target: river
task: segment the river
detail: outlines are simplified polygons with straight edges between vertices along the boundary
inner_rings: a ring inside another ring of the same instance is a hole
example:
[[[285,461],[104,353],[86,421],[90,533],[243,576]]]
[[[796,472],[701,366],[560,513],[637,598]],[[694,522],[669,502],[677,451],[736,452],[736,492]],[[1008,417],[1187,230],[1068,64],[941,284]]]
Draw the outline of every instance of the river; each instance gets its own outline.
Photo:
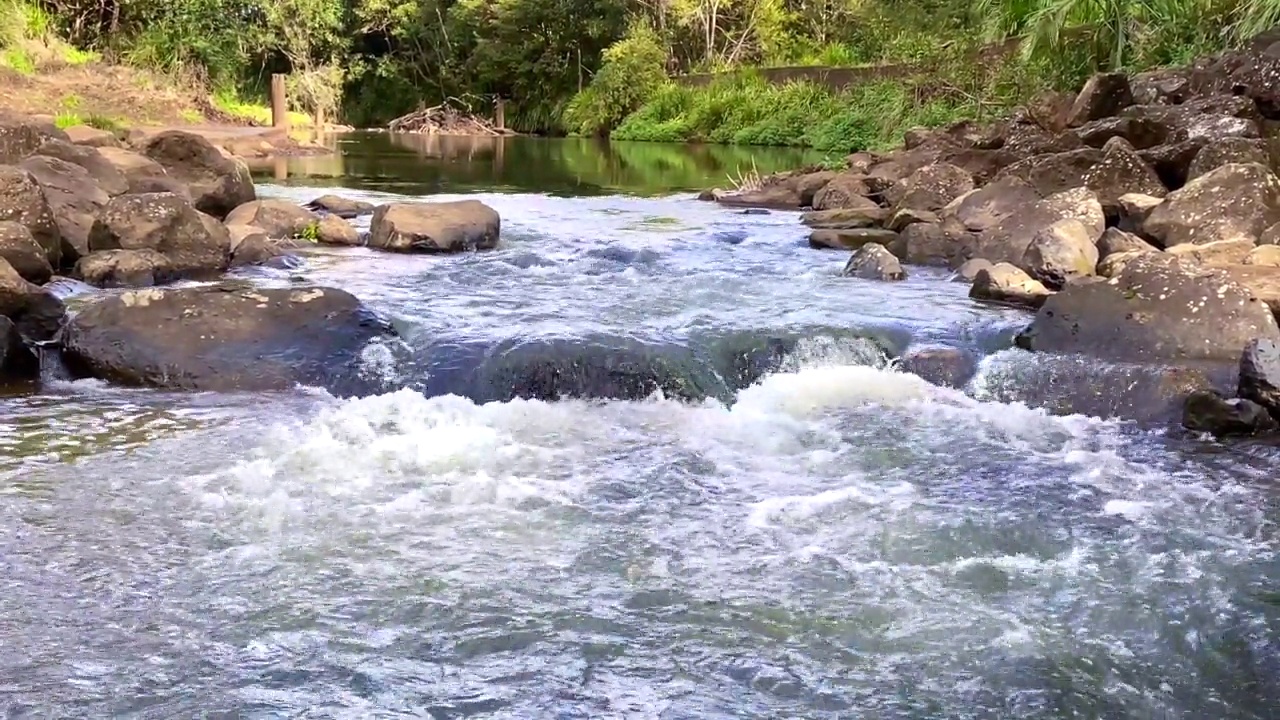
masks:
[[[6,717],[253,718],[1106,718],[1267,719],[1280,717],[1280,492],[1274,472],[1280,453],[1266,444],[1219,445],[1122,420],[1051,414],[1030,404],[998,401],[1018,378],[1043,372],[1044,362],[1006,348],[1026,314],[976,305],[941,272],[914,268],[906,283],[884,284],[838,277],[845,255],[809,249],[795,214],[746,215],[695,201],[691,190],[754,164],[762,172],[796,163],[800,154],[524,140],[458,154],[382,137],[346,140],[342,158],[299,159],[261,170],[260,194],[306,201],[328,186],[377,202],[399,193],[470,193],[501,212],[504,238],[498,251],[450,257],[388,256],[361,249],[319,251],[290,273],[251,273],[258,283],[312,281],[347,288],[396,323],[415,361],[372,347],[366,368],[404,387],[380,396],[338,400],[314,388],[270,395],[161,393],[58,380],[0,401],[0,706]],[[489,356],[538,345],[587,358],[630,347],[686,349],[715,388],[702,400],[474,399],[450,395],[449,349],[478,348]],[[935,344],[969,348],[985,357],[964,391],[936,387],[885,362],[884,350]],[[782,336],[795,340],[775,364],[737,384],[716,363],[742,344]]]

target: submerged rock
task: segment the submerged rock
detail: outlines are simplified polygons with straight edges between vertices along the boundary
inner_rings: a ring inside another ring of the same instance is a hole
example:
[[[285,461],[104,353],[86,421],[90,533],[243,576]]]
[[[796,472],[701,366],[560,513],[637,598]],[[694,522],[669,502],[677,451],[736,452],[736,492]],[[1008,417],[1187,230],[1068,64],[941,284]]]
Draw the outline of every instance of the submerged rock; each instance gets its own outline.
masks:
[[[1190,394],[1185,401],[1182,425],[1193,431],[1210,433],[1218,437],[1244,437],[1262,435],[1280,430],[1280,424],[1260,405],[1245,399],[1226,399],[1219,393],[1209,390],[1202,390]]]
[[[64,358],[75,374],[128,385],[199,391],[286,390],[298,385],[319,386],[341,395],[377,391],[378,387],[362,373],[361,354],[372,340],[393,336],[395,332],[346,291],[317,287],[285,289],[254,288],[227,284],[201,287],[135,290],[91,300],[69,323],[62,338]]]
[[[497,245],[500,232],[500,220],[496,211],[479,201],[466,200],[455,202],[431,203],[397,203],[379,206],[374,213],[368,245],[375,248],[400,252],[420,252],[433,253],[491,249]]]

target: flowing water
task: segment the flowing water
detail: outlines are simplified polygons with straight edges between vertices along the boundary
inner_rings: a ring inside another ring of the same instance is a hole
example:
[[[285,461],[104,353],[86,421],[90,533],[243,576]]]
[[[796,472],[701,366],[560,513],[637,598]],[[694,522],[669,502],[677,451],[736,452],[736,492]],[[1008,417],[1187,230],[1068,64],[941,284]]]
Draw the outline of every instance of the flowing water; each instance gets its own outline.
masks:
[[[361,249],[313,253],[299,270],[252,276],[264,283],[311,281],[346,287],[396,323],[408,349],[370,348],[366,365],[401,390],[349,400],[308,388],[271,395],[168,394],[49,379],[39,391],[0,400],[0,706],[6,717],[257,718],[1280,718],[1280,489],[1274,479],[1279,453],[1264,444],[1226,447],[1117,419],[1058,414],[994,398],[1045,363],[1004,347],[1026,315],[976,306],[941,273],[918,269],[906,283],[883,284],[839,278],[843,255],[809,250],[794,214],[750,216],[696,202],[680,180],[618,188],[616,175],[577,178],[594,189],[575,194],[567,180],[545,194],[502,179],[477,195],[503,215],[503,244],[495,252],[449,257],[389,256]],[[718,389],[695,398],[529,400],[450,393],[449,361],[476,347],[487,358],[530,345],[585,357],[635,346],[685,352]],[[366,154],[351,179],[306,177],[303,162],[261,192],[306,201],[318,185],[348,182],[351,196],[380,200],[419,183],[469,189],[494,168],[441,157],[388,156],[384,171]],[[976,376],[961,391],[934,386],[887,363],[886,352],[941,343],[985,354]],[[771,365],[735,382],[713,360],[756,338],[793,338]]]

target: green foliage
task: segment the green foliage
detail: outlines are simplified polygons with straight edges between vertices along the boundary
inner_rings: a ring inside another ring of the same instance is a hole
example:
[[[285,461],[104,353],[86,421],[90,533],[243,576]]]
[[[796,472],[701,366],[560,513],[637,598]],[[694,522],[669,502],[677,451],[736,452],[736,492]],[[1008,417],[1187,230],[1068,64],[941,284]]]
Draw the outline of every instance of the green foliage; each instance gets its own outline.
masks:
[[[54,123],[60,129],[64,129],[70,127],[84,125],[84,120],[75,112],[65,111],[58,114],[55,118]]]
[[[299,234],[298,232],[298,239],[313,243],[319,243],[319,223],[313,222],[305,226]]]
[[[10,48],[0,51],[0,67],[6,67],[22,75],[29,75],[34,74],[36,69],[35,60],[31,54],[22,48]]]
[[[604,134],[613,128],[628,114],[635,110],[666,82],[665,64],[668,57],[655,32],[642,26],[633,30],[628,36],[605,51],[603,65],[586,89],[574,96],[564,112],[564,125],[569,132],[584,135]]]

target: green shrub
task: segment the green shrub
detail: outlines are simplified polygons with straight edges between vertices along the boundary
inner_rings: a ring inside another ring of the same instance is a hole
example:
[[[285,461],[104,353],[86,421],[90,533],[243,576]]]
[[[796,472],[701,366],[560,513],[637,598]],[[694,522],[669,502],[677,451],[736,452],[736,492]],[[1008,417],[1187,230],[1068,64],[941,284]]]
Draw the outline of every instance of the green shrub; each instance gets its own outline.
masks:
[[[585,135],[604,134],[616,127],[621,121],[651,97],[667,80],[665,69],[666,53],[657,35],[646,27],[636,27],[627,36],[604,51],[602,67],[586,88],[572,99],[565,110],[563,120],[565,129],[570,132]]]

